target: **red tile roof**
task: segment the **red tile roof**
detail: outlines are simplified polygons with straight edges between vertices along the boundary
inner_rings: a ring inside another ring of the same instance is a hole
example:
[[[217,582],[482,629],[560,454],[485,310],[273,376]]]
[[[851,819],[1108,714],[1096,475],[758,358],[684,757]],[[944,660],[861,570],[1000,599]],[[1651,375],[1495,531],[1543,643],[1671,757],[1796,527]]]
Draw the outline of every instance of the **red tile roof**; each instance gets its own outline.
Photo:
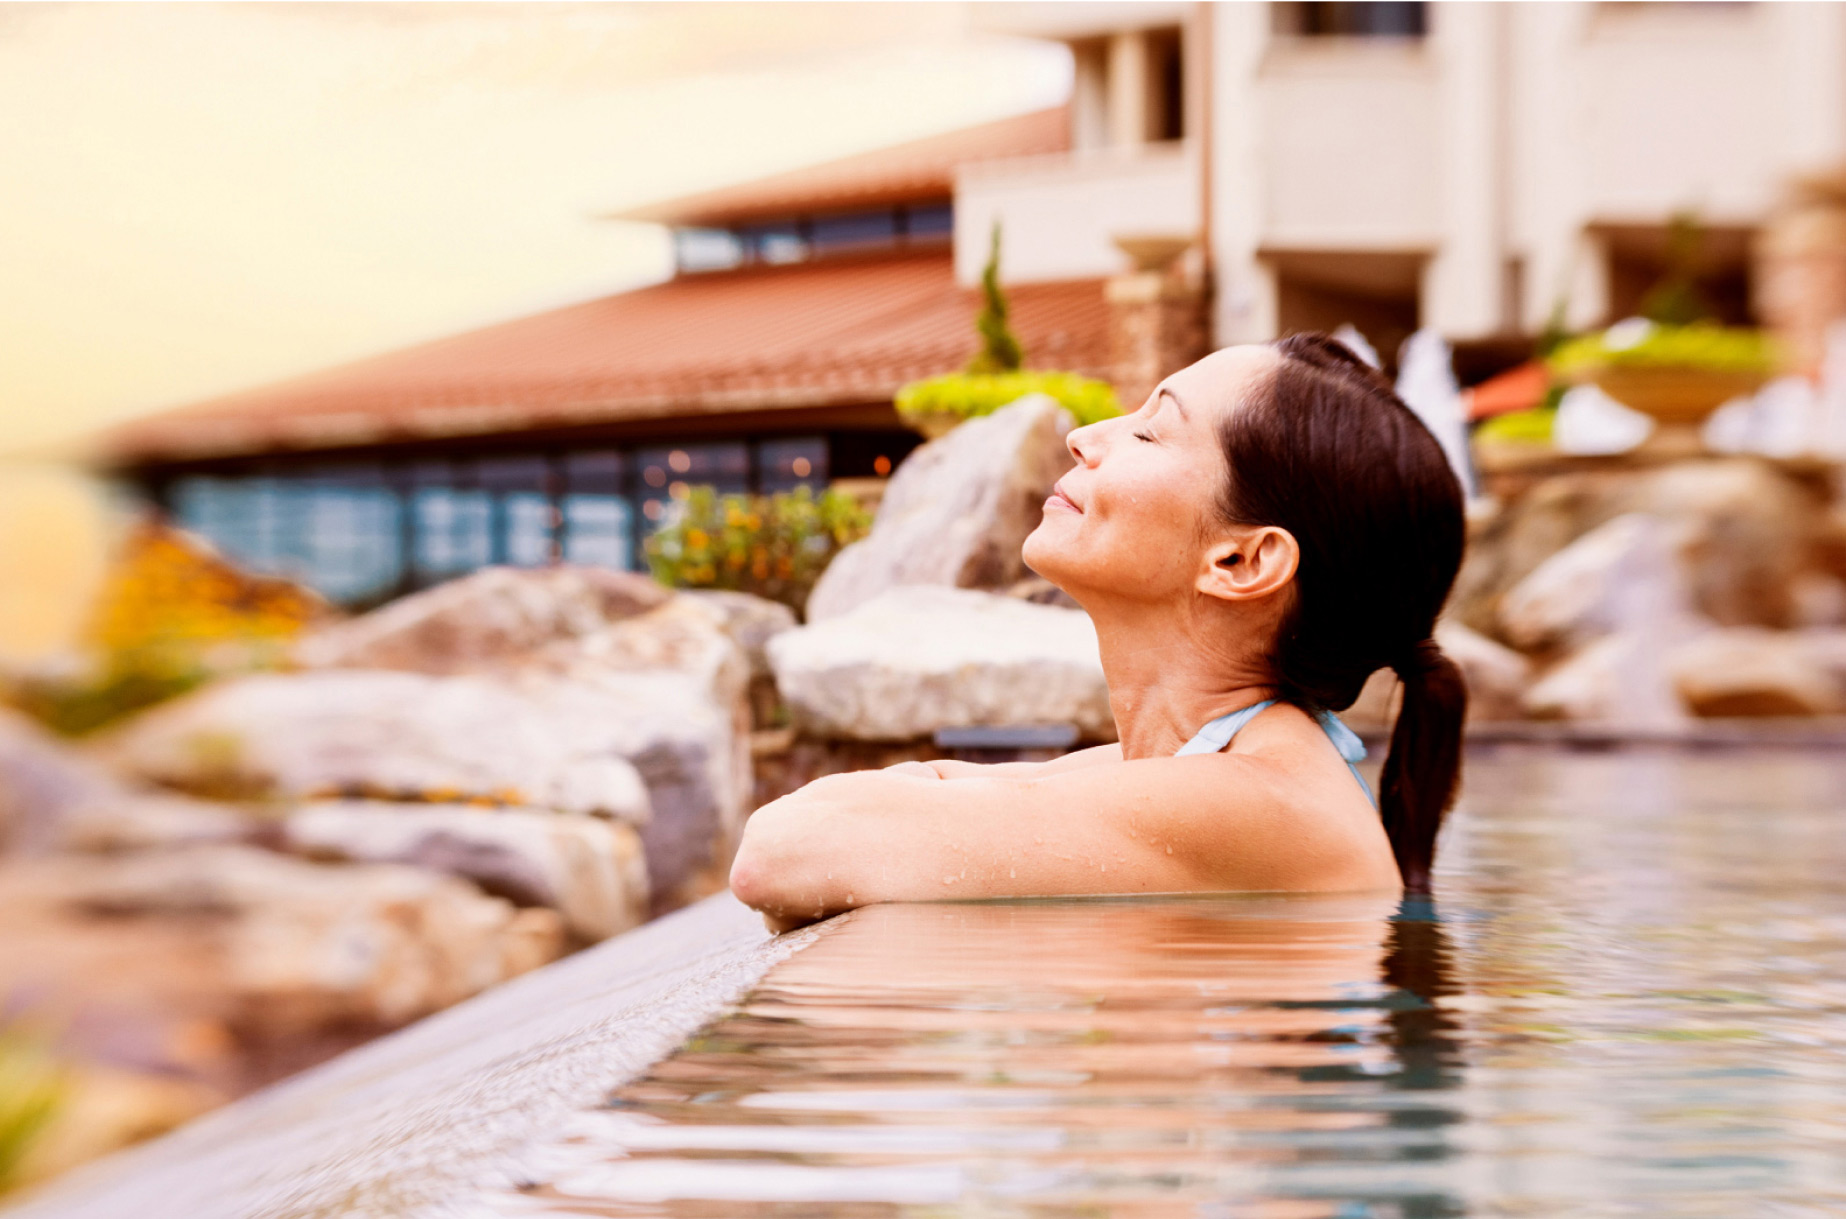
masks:
[[[826,259],[795,266],[751,268],[695,275],[482,329],[284,383],[138,419],[103,437],[103,459],[114,466],[150,465],[190,459],[506,433],[681,416],[887,402],[903,382],[960,368],[975,350],[975,293],[955,284],[949,254],[940,251]],[[1015,286],[1010,291],[1014,323],[1026,346],[1028,363],[1107,375],[1107,309],[1099,279]]]
[[[824,211],[951,198],[956,166],[982,160],[1053,153],[1069,150],[1068,111],[1059,107],[938,135],[757,180],[629,210],[613,217],[690,226],[717,225]]]

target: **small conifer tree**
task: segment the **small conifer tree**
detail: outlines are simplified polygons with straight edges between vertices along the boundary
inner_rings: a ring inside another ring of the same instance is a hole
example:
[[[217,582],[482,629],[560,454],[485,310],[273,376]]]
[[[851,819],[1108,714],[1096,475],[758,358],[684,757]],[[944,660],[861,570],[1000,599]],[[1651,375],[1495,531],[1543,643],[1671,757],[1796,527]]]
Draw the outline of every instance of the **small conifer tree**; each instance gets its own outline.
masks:
[[[972,375],[992,375],[1019,370],[1022,365],[1023,353],[1021,344],[1008,325],[1008,307],[999,282],[1001,227],[997,220],[992,227],[990,254],[982,274],[983,306],[975,322],[982,341],[982,350],[970,360],[965,371]]]

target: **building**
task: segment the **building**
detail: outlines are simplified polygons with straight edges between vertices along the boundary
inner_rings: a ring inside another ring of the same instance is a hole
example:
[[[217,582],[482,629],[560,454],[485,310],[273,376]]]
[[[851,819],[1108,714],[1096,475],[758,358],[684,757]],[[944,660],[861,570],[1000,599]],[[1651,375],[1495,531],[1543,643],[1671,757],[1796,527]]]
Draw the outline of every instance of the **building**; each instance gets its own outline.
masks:
[[[1354,323],[1388,359],[1412,330],[1433,326],[1456,344],[1458,372],[1471,383],[1529,356],[1532,334],[1555,315],[1580,328],[1627,315],[1664,268],[1670,222],[1689,209],[1701,220],[1706,293],[1731,321],[1755,317],[1761,289],[1752,244],[1788,181],[1846,163],[1846,10],[1836,5],[1621,3],[1149,3],[986,3],[975,8],[986,29],[1064,42],[1072,54],[1075,84],[1068,105],[631,213],[673,227],[679,271],[671,281],[137,423],[111,437],[110,465],[247,564],[300,573],[338,599],[363,603],[489,562],[580,561],[635,566],[642,536],[683,484],[763,490],[885,473],[916,441],[898,426],[890,395],[908,379],[957,369],[972,351],[973,291],[993,223],[1006,232],[1006,275],[1030,362],[1112,377],[1131,399],[1196,349]]]
[[[557,559],[627,568],[641,566],[640,543],[674,498],[694,483],[762,493],[888,473],[920,439],[900,424],[891,399],[906,381],[959,369],[975,351],[976,292],[956,282],[951,245],[955,167],[987,158],[1053,155],[1069,147],[1062,109],[1013,118],[658,206],[635,215],[673,227],[678,270],[670,281],[472,332],[293,381],[137,420],[105,437],[105,464],[173,517],[254,569],[294,574],[344,604],[364,605],[491,563],[537,566]],[[1108,310],[1099,278],[1074,277],[1022,285],[1011,297],[1015,325],[1034,363],[1107,375]]]
[[[979,8],[988,29],[1064,41],[1076,64],[1070,152],[967,166],[958,176],[956,223],[961,233],[982,233],[995,218],[1020,237],[1009,253],[1013,280],[1113,273],[1122,260],[1111,239],[1124,233],[1193,235],[1210,260],[1214,340],[1220,345],[1354,322],[1388,355],[1411,329],[1431,325],[1461,347],[1461,354],[1534,333],[1558,309],[1577,328],[1628,315],[1664,268],[1668,227],[1675,213],[1695,212],[1704,230],[1705,291],[1729,319],[1749,319],[1758,305],[1752,241],[1792,178],[1846,163],[1846,10],[1839,6],[1760,3],[1555,3],[994,3]],[[973,251],[964,247],[957,269],[966,280]]]

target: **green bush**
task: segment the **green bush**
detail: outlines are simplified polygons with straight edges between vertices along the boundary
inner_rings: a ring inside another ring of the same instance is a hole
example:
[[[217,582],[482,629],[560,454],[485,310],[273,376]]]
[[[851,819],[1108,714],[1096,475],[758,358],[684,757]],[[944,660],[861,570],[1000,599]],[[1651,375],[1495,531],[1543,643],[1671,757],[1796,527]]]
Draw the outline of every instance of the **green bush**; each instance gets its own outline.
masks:
[[[68,1090],[67,1073],[40,1038],[0,1026],[0,1194],[17,1185],[17,1173],[26,1154],[61,1108]]]
[[[720,495],[710,486],[691,487],[675,519],[646,541],[647,557],[656,579],[670,587],[739,590],[784,603],[800,613],[815,583],[836,552],[869,531],[872,516],[854,497],[829,489],[817,497],[806,487],[769,496]]]
[[[1067,408],[1080,424],[1090,424],[1122,413],[1113,388],[1106,383],[1068,372],[1042,371],[1020,371],[997,374],[950,374],[909,383],[896,396],[897,411],[906,419],[940,413],[965,419],[987,415],[1031,393],[1045,393]]]
[[[1774,342],[1760,330],[1725,327],[1706,321],[1683,325],[1621,323],[1607,331],[1576,338],[1560,344],[1548,359],[1553,372],[1566,379],[1591,373],[1599,367],[1676,367],[1768,376],[1778,363]]]
[[[1557,411],[1554,406],[1541,406],[1535,408],[1502,414],[1485,421],[1475,430],[1474,437],[1478,440],[1501,443],[1548,444],[1552,440]]]

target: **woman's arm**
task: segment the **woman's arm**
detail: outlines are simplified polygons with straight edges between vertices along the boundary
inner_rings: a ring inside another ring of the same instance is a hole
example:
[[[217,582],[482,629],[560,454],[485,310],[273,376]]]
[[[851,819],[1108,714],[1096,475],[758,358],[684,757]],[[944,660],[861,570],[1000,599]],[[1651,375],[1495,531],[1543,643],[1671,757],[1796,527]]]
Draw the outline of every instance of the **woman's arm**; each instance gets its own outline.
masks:
[[[1340,799],[1316,779],[1255,756],[1220,754],[1091,765],[1027,778],[997,776],[938,781],[912,773],[860,772],[826,777],[759,810],[749,821],[731,877],[733,891],[781,929],[875,902],[1011,896],[1267,889],[1373,888],[1380,881],[1363,867],[1375,855],[1361,837],[1379,832],[1368,808],[1369,831],[1345,818],[1301,817],[1302,800]]]

